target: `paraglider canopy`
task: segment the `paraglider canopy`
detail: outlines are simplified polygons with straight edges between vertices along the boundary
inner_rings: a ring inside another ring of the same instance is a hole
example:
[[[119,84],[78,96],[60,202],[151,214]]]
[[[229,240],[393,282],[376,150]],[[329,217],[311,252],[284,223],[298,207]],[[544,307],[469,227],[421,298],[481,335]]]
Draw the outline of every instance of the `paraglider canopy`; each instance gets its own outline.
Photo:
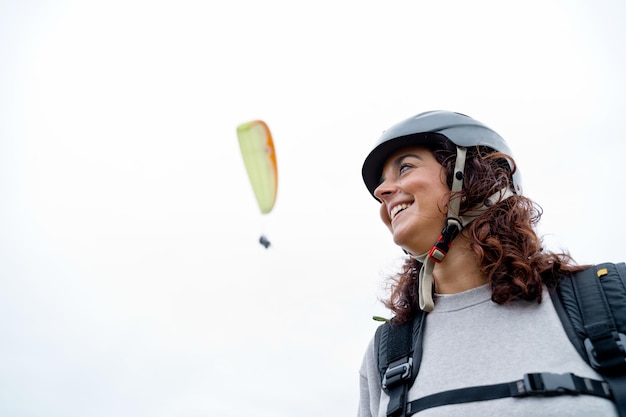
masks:
[[[271,212],[276,201],[278,181],[277,164],[274,145],[271,133],[266,123],[260,120],[254,120],[242,124],[237,127],[237,133],[242,155],[249,179],[251,184],[260,210],[262,214],[267,214]]]

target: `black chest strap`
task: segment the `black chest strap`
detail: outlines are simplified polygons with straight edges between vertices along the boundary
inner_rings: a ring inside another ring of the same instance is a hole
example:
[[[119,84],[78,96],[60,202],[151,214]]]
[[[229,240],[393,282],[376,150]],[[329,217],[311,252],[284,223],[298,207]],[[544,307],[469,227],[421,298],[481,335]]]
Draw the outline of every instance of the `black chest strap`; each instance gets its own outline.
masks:
[[[614,399],[607,383],[603,381],[580,377],[571,373],[560,374],[550,373],[533,373],[524,375],[523,379],[506,383],[469,387],[445,391],[423,397],[409,403],[405,414],[409,416],[429,408],[447,405],[489,400],[511,397],[518,398],[534,396],[577,395],[582,394],[596,396],[612,400]]]

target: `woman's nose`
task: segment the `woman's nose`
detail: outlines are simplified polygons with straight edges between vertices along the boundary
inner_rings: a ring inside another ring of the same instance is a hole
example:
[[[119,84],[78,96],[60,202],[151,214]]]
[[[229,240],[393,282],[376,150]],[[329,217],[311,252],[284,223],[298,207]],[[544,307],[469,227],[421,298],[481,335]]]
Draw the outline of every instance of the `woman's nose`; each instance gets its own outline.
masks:
[[[383,198],[392,194],[396,191],[397,188],[393,182],[387,180],[383,180],[376,188],[374,191],[374,196],[380,200],[384,199]]]

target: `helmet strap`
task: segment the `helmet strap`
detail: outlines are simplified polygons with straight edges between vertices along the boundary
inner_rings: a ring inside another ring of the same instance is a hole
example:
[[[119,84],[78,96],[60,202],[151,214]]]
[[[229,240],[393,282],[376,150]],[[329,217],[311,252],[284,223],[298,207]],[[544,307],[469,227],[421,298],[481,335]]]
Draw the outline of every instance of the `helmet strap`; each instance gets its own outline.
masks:
[[[420,256],[423,261],[422,267],[419,274],[418,295],[420,309],[430,313],[434,308],[434,303],[432,295],[433,285],[433,272],[435,264],[440,262],[444,259],[446,255],[452,240],[459,234],[462,228],[462,224],[460,219],[458,219],[460,207],[460,197],[459,192],[462,190],[464,170],[466,155],[466,148],[457,146],[457,155],[455,163],[453,179],[451,190],[451,199],[448,205],[448,215],[446,220],[446,224],[439,238],[433,247],[424,257]]]
[[[434,309],[433,292],[433,273],[435,264],[443,261],[453,240],[458,236],[462,229],[482,214],[490,207],[514,195],[513,191],[507,188],[502,189],[488,197],[483,205],[467,212],[463,216],[459,216],[460,206],[460,192],[463,186],[464,171],[466,156],[466,148],[457,147],[457,156],[454,169],[454,176],[451,189],[451,199],[448,206],[448,213],[445,226],[438,240],[429,252],[419,255],[410,255],[423,264],[419,272],[418,289],[419,308],[429,313]]]

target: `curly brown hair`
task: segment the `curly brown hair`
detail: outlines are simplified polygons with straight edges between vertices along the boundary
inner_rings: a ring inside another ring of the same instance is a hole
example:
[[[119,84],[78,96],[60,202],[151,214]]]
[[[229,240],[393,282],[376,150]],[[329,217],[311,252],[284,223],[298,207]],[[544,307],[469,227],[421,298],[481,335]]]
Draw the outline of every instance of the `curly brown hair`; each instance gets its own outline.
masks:
[[[586,267],[577,265],[570,255],[564,252],[558,253],[545,250],[535,229],[542,215],[542,208],[532,200],[522,195],[515,195],[492,206],[465,228],[463,232],[470,240],[470,246],[477,256],[482,273],[488,278],[492,292],[492,300],[500,305],[516,300],[542,301],[542,289],[544,284],[550,289],[555,289],[560,275],[573,273]],[[489,197],[505,187],[512,188],[512,174],[516,168],[515,163],[511,157],[482,146],[467,149],[463,190],[452,198],[461,198],[460,214],[484,204]],[[417,289],[417,277],[422,264],[418,260],[408,257],[397,274],[390,278],[390,297],[381,302],[394,313],[393,321],[400,324],[409,320],[419,308]],[[447,183],[451,187],[456,154],[455,144],[446,143],[431,151],[446,173]]]

